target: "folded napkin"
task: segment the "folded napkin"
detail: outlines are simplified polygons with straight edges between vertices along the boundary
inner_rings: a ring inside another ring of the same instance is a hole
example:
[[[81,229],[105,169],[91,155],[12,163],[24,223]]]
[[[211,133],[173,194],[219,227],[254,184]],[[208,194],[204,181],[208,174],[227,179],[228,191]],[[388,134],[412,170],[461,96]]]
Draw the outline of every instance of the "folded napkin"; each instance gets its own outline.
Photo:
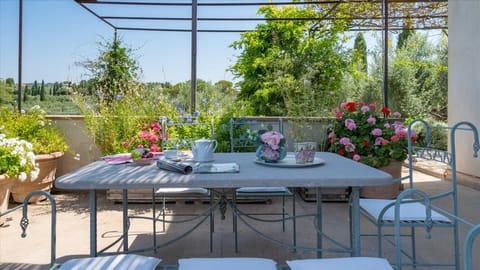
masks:
[[[157,167],[161,169],[187,174],[191,173],[193,170],[192,166],[190,164],[179,162],[175,162],[175,161],[164,158],[160,158],[157,162]]]

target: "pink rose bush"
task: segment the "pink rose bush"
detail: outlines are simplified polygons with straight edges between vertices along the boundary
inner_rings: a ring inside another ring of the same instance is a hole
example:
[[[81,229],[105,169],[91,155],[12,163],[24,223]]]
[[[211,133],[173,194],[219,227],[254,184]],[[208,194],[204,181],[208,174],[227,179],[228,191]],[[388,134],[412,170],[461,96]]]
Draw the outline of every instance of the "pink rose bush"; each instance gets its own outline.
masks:
[[[162,137],[162,130],[160,122],[153,122],[148,124],[145,124],[139,132],[128,140],[122,142],[122,146],[129,151],[140,148],[144,149],[148,149],[149,152],[157,152],[162,151],[161,147]]]
[[[402,116],[397,112],[391,113],[389,108],[382,108],[376,104],[366,104],[363,102],[345,102],[333,110],[333,113],[336,117],[336,122],[329,131],[328,138],[330,151],[335,152],[341,155],[377,168],[388,165],[391,159],[400,160],[406,159],[407,155],[408,137],[406,128],[402,122],[388,117],[392,115],[397,119]],[[415,132],[412,137],[412,142],[416,141]]]

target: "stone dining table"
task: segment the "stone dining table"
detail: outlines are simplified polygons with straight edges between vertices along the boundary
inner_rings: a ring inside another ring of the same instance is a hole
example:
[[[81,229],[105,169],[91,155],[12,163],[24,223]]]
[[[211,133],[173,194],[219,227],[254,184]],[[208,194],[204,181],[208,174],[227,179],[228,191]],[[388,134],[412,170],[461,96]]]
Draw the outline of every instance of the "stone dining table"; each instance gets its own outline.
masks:
[[[102,160],[97,161],[80,168],[56,179],[55,185],[57,189],[80,190],[89,190],[90,228],[90,256],[97,256],[97,190],[120,189],[126,194],[133,189],[146,189],[190,187],[199,187],[211,189],[233,189],[243,187],[302,187],[315,188],[317,192],[317,216],[316,220],[317,232],[317,252],[321,257],[322,247],[322,221],[321,188],[352,188],[350,197],[351,207],[350,224],[351,228],[350,247],[348,251],[353,256],[360,256],[360,224],[359,191],[361,187],[379,186],[391,184],[393,180],[392,176],[382,171],[333,153],[325,152],[316,152],[315,164],[299,165],[285,163],[273,164],[264,164],[255,160],[255,153],[215,153],[213,163],[237,163],[240,169],[238,173],[199,173],[183,174],[171,171],[159,169],[154,163],[146,166],[138,166],[128,163],[115,165],[109,164]],[[124,232],[129,229],[126,225],[128,209],[124,201]],[[124,252],[128,251],[128,239],[124,239]],[[291,153],[286,157],[291,159]],[[193,162],[193,166],[199,165]]]

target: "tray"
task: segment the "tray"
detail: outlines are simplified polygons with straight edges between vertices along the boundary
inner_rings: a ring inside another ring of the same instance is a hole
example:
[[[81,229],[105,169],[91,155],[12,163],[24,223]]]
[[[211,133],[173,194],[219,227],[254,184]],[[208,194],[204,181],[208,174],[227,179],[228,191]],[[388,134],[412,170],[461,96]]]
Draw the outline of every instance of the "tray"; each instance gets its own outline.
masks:
[[[278,161],[275,163],[266,162],[263,160],[258,160],[260,159],[255,160],[255,163],[266,166],[274,167],[289,168],[300,168],[318,166],[324,164],[325,162],[324,160],[316,157],[314,161],[311,163],[297,164],[294,156],[287,156],[282,160]]]

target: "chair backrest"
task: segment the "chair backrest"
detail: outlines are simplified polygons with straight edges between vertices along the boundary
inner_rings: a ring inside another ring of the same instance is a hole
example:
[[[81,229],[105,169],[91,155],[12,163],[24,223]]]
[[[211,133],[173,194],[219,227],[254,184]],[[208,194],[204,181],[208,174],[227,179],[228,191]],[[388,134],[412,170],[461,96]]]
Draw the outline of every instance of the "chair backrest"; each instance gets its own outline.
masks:
[[[408,139],[409,186],[414,189],[414,173],[415,163],[424,162],[434,162],[447,165],[447,170],[443,173],[444,177],[449,170],[450,172],[451,184],[449,190],[443,192],[438,194],[430,195],[430,199],[433,200],[449,196],[452,196],[452,209],[447,211],[454,216],[458,216],[457,205],[457,180],[456,157],[456,136],[460,133],[468,133],[472,135],[473,147],[473,157],[477,157],[479,149],[479,136],[477,128],[471,122],[460,122],[451,127],[443,126],[434,126],[430,125],[424,120],[419,119],[413,121],[409,124],[407,133]],[[411,140],[415,137],[416,141]]]
[[[180,117],[174,120],[170,120],[165,117],[161,119],[162,131],[162,149],[179,149],[177,150],[186,149],[190,149],[191,142],[197,139],[206,138],[213,139],[215,136],[214,122],[212,118],[208,123],[203,122],[199,122],[196,118],[192,117]]]
[[[20,226],[22,230],[21,237],[24,238],[28,235],[26,231],[28,227],[29,223],[28,212],[29,200],[34,196],[44,196],[50,201],[51,209],[51,235],[50,244],[51,242],[50,249],[51,249],[50,256],[50,268],[54,268],[56,261],[56,204],[55,200],[51,194],[45,191],[41,190],[37,190],[27,194],[27,195],[21,204],[2,213],[0,213],[0,216],[4,216],[9,214],[22,208],[22,217],[20,222]]]
[[[232,118],[229,122],[229,126],[230,144],[231,152],[255,152],[261,142],[259,138],[261,134],[266,131],[277,131],[283,134],[283,121],[282,117],[277,120],[264,121],[254,120],[249,120],[245,118]]]

